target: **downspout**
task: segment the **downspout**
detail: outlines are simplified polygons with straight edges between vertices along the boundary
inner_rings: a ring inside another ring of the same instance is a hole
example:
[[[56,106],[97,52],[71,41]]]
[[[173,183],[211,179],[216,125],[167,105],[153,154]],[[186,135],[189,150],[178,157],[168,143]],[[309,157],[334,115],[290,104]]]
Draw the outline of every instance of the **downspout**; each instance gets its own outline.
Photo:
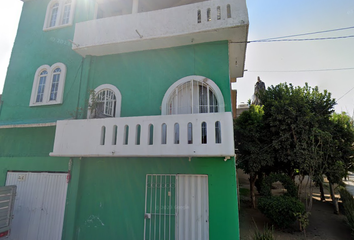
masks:
[[[79,89],[77,101],[76,113],[75,114],[75,119],[78,119],[79,103],[80,103],[81,89],[82,76],[83,72],[84,60],[86,58],[82,57],[81,66],[80,78],[79,83]]]

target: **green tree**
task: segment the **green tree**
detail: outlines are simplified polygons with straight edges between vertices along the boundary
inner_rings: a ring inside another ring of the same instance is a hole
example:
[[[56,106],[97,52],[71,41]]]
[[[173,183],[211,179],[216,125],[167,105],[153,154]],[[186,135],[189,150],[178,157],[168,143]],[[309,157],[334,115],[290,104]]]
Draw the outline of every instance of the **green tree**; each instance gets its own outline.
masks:
[[[250,196],[252,204],[254,208],[256,207],[255,198],[255,192],[254,188],[257,174],[263,171],[265,167],[273,165],[273,159],[268,155],[263,153],[262,148],[266,147],[265,146],[263,120],[263,107],[256,105],[251,105],[248,111],[243,112],[235,121],[235,142],[237,157],[237,167],[243,169],[246,173],[250,175],[249,182],[250,180]]]

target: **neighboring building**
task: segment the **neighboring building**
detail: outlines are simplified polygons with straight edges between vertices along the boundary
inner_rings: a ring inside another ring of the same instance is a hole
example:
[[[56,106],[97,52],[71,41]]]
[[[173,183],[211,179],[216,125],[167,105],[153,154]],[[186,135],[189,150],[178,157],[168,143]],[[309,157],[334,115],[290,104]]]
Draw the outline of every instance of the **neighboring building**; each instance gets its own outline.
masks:
[[[3,91],[0,119],[0,177],[5,185],[16,184],[18,193],[15,204],[12,235],[10,239],[62,240],[125,239],[233,240],[239,238],[231,97],[230,82],[243,75],[248,26],[248,16],[245,0],[162,0],[51,0],[24,0],[23,9]]]
[[[239,117],[244,111],[248,111],[249,109],[249,105],[244,103],[242,103],[238,105],[236,111],[236,117]]]

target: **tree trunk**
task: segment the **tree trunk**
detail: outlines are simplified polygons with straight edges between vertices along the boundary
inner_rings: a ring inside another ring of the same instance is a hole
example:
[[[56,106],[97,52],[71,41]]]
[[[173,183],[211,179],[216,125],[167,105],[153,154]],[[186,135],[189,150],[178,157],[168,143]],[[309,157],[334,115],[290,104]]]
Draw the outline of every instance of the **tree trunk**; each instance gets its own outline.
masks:
[[[334,208],[334,212],[335,214],[339,214],[339,208],[338,201],[335,197],[333,186],[334,185],[330,182],[329,181],[329,186],[331,198],[333,203]]]
[[[250,179],[249,177],[250,185],[250,198],[252,205],[252,206],[255,210],[256,206],[255,191],[255,185],[256,179],[257,179],[255,174],[250,174]]]
[[[326,201],[324,193],[323,182],[321,181],[317,184],[319,184],[320,191],[321,201],[324,202]]]

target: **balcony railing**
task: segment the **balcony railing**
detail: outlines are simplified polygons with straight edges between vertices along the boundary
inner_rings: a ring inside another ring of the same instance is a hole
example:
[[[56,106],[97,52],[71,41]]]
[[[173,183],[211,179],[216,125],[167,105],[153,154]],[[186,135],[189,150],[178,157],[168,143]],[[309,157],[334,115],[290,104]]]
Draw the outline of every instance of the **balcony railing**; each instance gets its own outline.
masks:
[[[75,29],[73,49],[82,56],[88,55],[99,56],[154,49],[167,48],[192,44],[226,40],[234,42],[246,42],[247,38],[248,28],[248,16],[245,0],[212,0],[159,10],[126,15],[116,16],[77,23]],[[233,70],[231,77],[242,76],[246,43],[242,43],[232,48],[229,53]]]
[[[231,112],[225,113],[198,114],[178,115],[153,116],[118,118],[93,119],[81,120],[63,120],[57,122],[54,149],[50,156],[85,157],[96,157],[100,156],[111,157],[201,157],[203,156],[226,157],[234,155],[234,147],[232,117]]]

